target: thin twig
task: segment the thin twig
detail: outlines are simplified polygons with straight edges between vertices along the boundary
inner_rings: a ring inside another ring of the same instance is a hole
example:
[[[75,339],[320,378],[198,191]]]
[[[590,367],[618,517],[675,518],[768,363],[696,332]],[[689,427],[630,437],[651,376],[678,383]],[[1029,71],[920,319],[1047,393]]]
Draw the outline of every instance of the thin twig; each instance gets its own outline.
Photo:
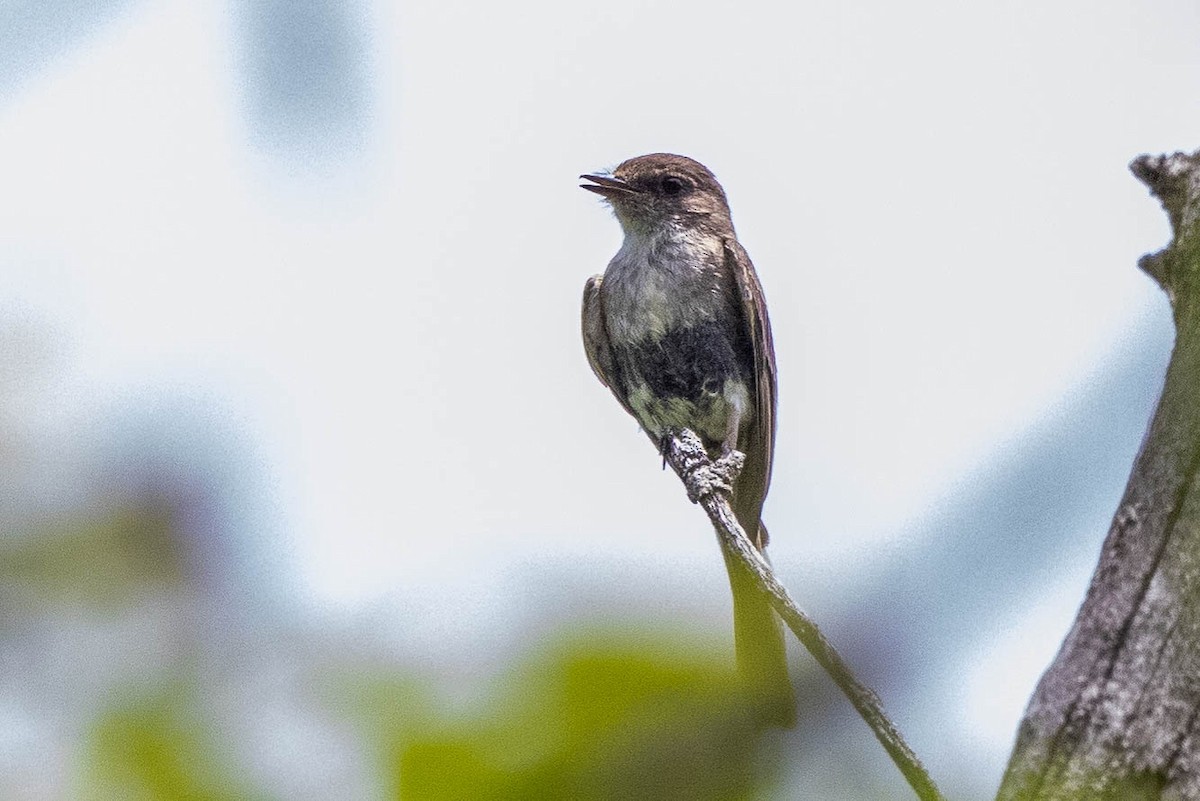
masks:
[[[859,680],[811,618],[799,608],[739,524],[729,503],[730,486],[741,465],[741,459],[724,457],[714,465],[696,434],[684,428],[666,441],[664,451],[667,461],[685,484],[690,499],[704,508],[719,535],[732,552],[736,553],[768,596],[774,609],[846,696],[870,728],[918,796],[923,801],[945,801],[929,774],[885,712],[877,694]]]

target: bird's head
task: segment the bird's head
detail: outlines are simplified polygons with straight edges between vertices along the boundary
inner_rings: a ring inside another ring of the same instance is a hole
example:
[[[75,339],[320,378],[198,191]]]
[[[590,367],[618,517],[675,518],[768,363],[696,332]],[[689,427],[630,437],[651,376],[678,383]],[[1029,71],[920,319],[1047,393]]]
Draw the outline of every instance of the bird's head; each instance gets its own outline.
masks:
[[[599,173],[580,175],[587,182],[580,187],[601,195],[611,206],[626,232],[650,230],[674,223],[688,226],[729,224],[730,213],[725,193],[711,171],[695,160],[674,154],[656,153],[628,159],[610,173]]]

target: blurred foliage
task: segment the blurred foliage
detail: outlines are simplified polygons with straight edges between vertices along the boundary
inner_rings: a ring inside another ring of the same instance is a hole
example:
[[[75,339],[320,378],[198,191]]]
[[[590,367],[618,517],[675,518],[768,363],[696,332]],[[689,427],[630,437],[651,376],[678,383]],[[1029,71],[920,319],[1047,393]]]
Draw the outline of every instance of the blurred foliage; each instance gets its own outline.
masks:
[[[211,735],[213,728],[200,715],[195,691],[185,686],[175,686],[131,701],[103,715],[92,731],[88,767],[79,797],[85,801],[139,801],[250,801],[261,798],[236,779],[236,774]]]
[[[370,758],[350,772],[384,798],[424,801],[529,799],[747,801],[780,793],[786,770],[808,787],[839,788],[816,796],[827,799],[890,798],[856,770],[853,755],[837,756],[838,770],[824,773],[814,754],[829,752],[831,686],[812,670],[799,670],[802,730],[786,740],[779,730],[767,727],[734,671],[731,642],[698,640],[669,629],[572,627],[566,635],[542,640],[533,651],[489,681],[469,704],[440,697],[432,686],[462,693],[465,682],[444,676],[424,685],[403,661],[363,662],[371,651],[345,650],[333,640],[302,646],[289,638],[226,636],[237,628],[236,618],[210,617],[224,609],[207,595],[179,526],[179,505],[145,495],[96,513],[62,518],[0,539],[0,632],[32,632],[12,665],[40,665],[45,672],[28,695],[31,709],[73,708],[86,720],[65,737],[86,736],[70,761],[81,801],[225,801],[289,797],[269,773],[245,773],[254,760],[245,742],[227,736],[230,720],[214,717],[212,681],[241,681],[182,668],[201,652],[220,663],[286,663],[294,668],[297,684],[255,700],[245,715],[290,714],[336,748],[349,721],[357,735],[349,749]],[[277,770],[305,757],[285,750],[277,754]],[[48,658],[38,630],[57,638]],[[79,610],[120,613],[78,616]]]
[[[535,799],[685,799],[721,801],[757,798],[777,779],[782,760],[771,758],[771,741],[744,697],[724,648],[704,649],[676,637],[638,637],[595,634],[585,638],[575,637],[544,650],[501,681],[476,715],[435,711],[430,695],[410,683],[356,676],[341,685],[352,693],[351,710],[378,746],[391,797],[412,801]]]
[[[109,608],[127,603],[151,585],[175,585],[183,578],[182,554],[167,506],[149,504],[122,507],[96,518],[72,519],[48,525],[22,535],[0,538],[0,596],[9,610],[36,607],[48,604]]]

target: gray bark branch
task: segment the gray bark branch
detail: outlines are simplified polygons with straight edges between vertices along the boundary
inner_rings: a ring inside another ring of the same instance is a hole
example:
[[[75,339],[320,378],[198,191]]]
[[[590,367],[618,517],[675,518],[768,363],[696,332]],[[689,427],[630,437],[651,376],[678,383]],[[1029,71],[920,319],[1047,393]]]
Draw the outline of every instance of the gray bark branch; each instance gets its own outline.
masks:
[[[690,499],[704,508],[727,551],[735,554],[752,574],[761,590],[768,596],[773,607],[799,640],[843,692],[870,728],[921,801],[944,801],[933,780],[885,712],[877,694],[859,680],[818,627],[798,606],[775,576],[771,567],[751,542],[739,524],[729,502],[730,488],[741,465],[740,454],[734,453],[713,463],[696,435],[686,429],[667,439],[664,457],[684,483]]]
[[[1142,258],[1138,265],[1158,282],[1171,301],[1177,336],[1159,404],[1102,548],[1099,562],[1081,609],[1054,662],[1044,674],[1026,710],[998,797],[1000,801],[1053,801],[1061,799],[1200,799],[1200,153],[1136,158],[1130,169],[1164,205],[1174,233],[1167,248]]]

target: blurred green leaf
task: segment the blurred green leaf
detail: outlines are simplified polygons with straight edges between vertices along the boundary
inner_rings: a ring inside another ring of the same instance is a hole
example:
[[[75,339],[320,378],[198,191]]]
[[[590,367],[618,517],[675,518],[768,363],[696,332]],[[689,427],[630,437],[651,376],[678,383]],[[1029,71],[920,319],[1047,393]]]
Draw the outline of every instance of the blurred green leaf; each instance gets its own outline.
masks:
[[[121,507],[101,517],[66,521],[0,540],[0,586],[8,608],[28,608],[48,604],[76,604],[101,607],[122,605],[138,598],[148,585],[171,585],[182,581],[183,561],[170,510],[160,505]]]
[[[236,779],[236,773],[219,747],[211,728],[198,712],[193,692],[184,687],[175,687],[163,692],[134,700],[104,715],[92,731],[87,774],[81,796],[89,801],[245,801],[261,798]]]
[[[392,696],[359,685],[357,711],[364,730],[376,736],[393,797],[410,801],[553,799],[690,799],[694,801],[729,801],[756,797],[775,780],[780,761],[763,752],[768,741],[742,691],[727,651],[681,640],[677,635],[575,634],[537,655],[507,677],[477,715],[465,717],[455,712],[437,713],[426,695],[410,684],[391,683]],[[393,717],[398,709],[405,710],[406,720]],[[380,725],[379,715],[389,717],[391,725]]]

